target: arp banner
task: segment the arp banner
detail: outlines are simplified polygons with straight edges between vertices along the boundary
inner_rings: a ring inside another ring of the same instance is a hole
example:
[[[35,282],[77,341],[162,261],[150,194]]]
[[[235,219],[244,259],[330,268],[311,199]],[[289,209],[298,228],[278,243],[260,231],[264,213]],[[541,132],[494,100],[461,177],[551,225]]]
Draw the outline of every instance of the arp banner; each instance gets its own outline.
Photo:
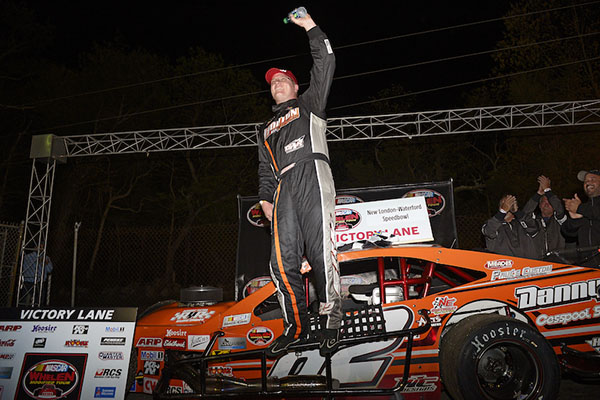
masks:
[[[428,240],[424,243],[431,243],[450,248],[458,247],[454,208],[453,187],[453,181],[449,180],[440,182],[429,182],[414,184],[348,189],[338,189],[336,199],[336,210],[341,218],[341,209],[352,210],[352,204],[395,199],[404,199],[423,196],[426,206],[434,242]],[[236,300],[241,299],[270,281],[269,269],[270,249],[270,223],[263,215],[257,196],[238,197],[239,224],[236,275]],[[348,211],[345,218],[345,225],[336,222],[336,235],[353,223],[352,216]]]

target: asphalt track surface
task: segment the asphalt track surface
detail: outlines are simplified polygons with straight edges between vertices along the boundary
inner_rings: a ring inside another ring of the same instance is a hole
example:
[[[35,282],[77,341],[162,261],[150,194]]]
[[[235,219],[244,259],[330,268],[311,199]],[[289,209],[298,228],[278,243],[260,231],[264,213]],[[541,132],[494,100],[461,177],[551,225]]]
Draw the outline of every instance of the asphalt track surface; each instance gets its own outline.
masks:
[[[563,379],[561,382],[558,400],[593,400],[600,399],[600,384],[582,384],[569,379]],[[130,394],[125,400],[150,400],[153,396],[140,394]],[[447,394],[443,393],[442,394],[441,400],[452,400]]]

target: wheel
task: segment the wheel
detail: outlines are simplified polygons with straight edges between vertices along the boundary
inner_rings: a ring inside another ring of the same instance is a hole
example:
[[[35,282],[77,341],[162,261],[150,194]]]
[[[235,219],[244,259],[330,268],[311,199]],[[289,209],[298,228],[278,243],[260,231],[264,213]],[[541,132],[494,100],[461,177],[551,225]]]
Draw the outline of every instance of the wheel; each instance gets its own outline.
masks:
[[[539,332],[524,322],[496,314],[474,315],[462,320],[442,335],[440,347],[440,371],[443,384],[454,400],[557,399],[560,382],[560,369],[553,349]]]

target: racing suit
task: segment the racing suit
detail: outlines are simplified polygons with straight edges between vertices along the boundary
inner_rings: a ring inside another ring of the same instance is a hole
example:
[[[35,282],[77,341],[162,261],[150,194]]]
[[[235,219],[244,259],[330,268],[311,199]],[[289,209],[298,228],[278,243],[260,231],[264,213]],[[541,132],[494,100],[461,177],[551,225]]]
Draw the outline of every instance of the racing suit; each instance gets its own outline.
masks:
[[[531,213],[525,214],[521,209],[515,213],[515,217],[510,223],[504,220],[506,214],[499,211],[484,224],[482,228],[482,232],[486,241],[486,247],[490,252],[505,255],[528,258],[537,258],[537,252],[534,244],[533,239],[538,233],[538,229]]]
[[[564,208],[560,199],[551,191],[547,191],[545,195],[552,206],[554,210],[554,215],[549,218],[545,218],[540,215],[535,213],[540,201],[541,195],[536,193],[530,198],[523,208],[523,212],[532,216],[538,229],[538,234],[533,237],[533,241],[537,252],[535,258],[544,259],[550,252],[564,249],[565,245],[565,240],[561,232],[561,226],[567,219]]]
[[[590,198],[588,202],[580,204],[576,212],[584,217],[574,219],[569,216],[567,220],[562,226],[562,231],[566,236],[577,237],[577,242],[578,246],[583,248],[591,246],[600,246],[600,196]],[[596,251],[581,252],[580,257],[585,260],[581,265],[588,266],[596,266],[600,265],[600,253]]]
[[[273,106],[274,116],[261,127],[259,141],[259,199],[273,203],[272,232],[270,270],[283,314],[285,326],[284,335],[292,335],[296,338],[309,330],[304,285],[300,270],[304,254],[312,269],[314,283],[320,303],[321,328],[336,329],[341,325],[341,305],[339,273],[334,235],[335,211],[335,189],[329,162],[326,138],[326,125],[325,108],[335,68],[335,58],[325,34],[317,26],[307,31],[313,62],[309,88],[297,98]]]

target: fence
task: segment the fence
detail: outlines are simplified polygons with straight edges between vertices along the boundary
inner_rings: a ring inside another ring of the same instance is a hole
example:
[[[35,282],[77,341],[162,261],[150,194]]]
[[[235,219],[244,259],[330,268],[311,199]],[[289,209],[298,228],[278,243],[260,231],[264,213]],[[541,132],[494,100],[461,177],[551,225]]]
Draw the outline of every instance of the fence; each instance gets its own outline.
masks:
[[[13,297],[16,293],[16,287],[17,283],[19,251],[21,246],[21,242],[23,230],[23,224],[0,223],[0,306],[5,307],[11,306],[13,302]]]
[[[75,306],[137,306],[143,308],[161,300],[179,298],[179,290],[183,287],[206,285],[223,287],[225,296],[233,297],[235,274],[237,238],[237,224],[221,225],[203,225],[184,230],[180,229],[172,232],[167,228],[157,227],[112,227],[104,230],[98,243],[98,231],[81,226],[78,237]],[[54,264],[51,305],[69,305],[71,297],[73,255],[73,240],[62,240],[68,247],[48,247],[48,253]],[[74,232],[63,229],[54,231],[49,241],[55,242],[62,237],[74,237]],[[173,243],[176,238],[182,238],[178,245]]]
[[[234,296],[235,271],[238,231],[238,224],[221,225],[199,225],[186,230],[179,229],[172,232],[162,227],[124,227],[114,226],[103,231],[95,257],[94,252],[98,238],[98,232],[83,225],[79,231],[78,241],[75,306],[136,306],[142,309],[158,301],[179,298],[179,289],[192,286],[207,285],[224,288],[224,298],[232,300]],[[54,264],[52,283],[51,306],[70,305],[71,293],[73,254],[73,230],[64,227],[54,231],[49,240],[48,253]],[[482,247],[480,228],[486,216],[457,216],[457,227],[460,247],[465,249]],[[50,245],[62,236],[69,245],[60,247]],[[175,238],[182,238],[178,246],[174,244]]]

